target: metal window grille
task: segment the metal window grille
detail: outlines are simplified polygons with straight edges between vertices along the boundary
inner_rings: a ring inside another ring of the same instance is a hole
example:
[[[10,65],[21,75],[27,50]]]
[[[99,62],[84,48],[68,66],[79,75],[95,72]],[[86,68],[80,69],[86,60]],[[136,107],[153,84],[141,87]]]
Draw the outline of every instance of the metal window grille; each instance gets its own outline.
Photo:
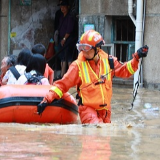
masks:
[[[129,60],[130,58],[131,60],[131,55],[134,51],[135,37],[135,27],[132,21],[127,17],[119,17],[114,19],[114,27],[113,25],[114,31],[113,37],[114,49],[114,54],[120,61],[124,62]]]

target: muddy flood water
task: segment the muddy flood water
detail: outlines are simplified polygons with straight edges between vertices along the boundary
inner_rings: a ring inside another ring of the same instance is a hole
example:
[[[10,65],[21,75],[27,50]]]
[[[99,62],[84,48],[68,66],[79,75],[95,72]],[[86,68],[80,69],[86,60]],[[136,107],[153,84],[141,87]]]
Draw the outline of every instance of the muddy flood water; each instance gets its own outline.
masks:
[[[136,98],[133,109],[131,111],[132,93],[133,89],[123,88],[119,88],[113,87],[112,110],[112,124],[86,125],[81,125],[78,120],[78,124],[63,125],[53,124],[28,124],[6,123],[0,123],[0,160],[71,160],[160,160],[160,115],[159,111],[160,107],[160,91],[150,90],[139,88],[137,97]]]

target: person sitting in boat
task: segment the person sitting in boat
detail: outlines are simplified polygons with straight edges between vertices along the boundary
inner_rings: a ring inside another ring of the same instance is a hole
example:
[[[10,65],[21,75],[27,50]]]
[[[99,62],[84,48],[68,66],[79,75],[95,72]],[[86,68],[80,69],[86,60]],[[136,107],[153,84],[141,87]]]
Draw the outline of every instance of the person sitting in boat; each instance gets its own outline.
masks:
[[[13,66],[9,68],[9,69],[4,76],[2,80],[2,83],[3,85],[8,84],[15,84],[17,80],[20,76],[21,75],[25,74],[24,73],[29,60],[32,54],[32,52],[27,48],[25,48],[21,50],[17,58],[17,63],[14,68]]]
[[[17,56],[16,56],[12,54],[7,56],[6,56],[2,59],[1,64],[1,69],[0,82],[0,86],[3,85],[2,82],[2,80],[4,76],[7,71],[11,66],[15,66],[17,60]]]
[[[50,85],[48,79],[43,76],[45,71],[46,64],[46,60],[45,60],[44,56],[43,56],[40,54],[33,54],[30,59],[26,68],[26,72],[22,75],[19,78],[16,83],[16,84],[25,85],[31,84],[40,85]]]
[[[36,53],[43,55],[41,56],[45,56],[46,52],[46,49],[44,45],[42,44],[35,44],[32,48],[32,50],[31,50],[33,54],[38,54]],[[54,75],[54,71],[53,71],[51,67],[50,69],[50,67],[46,62],[45,72],[44,73],[44,77],[46,77],[49,81],[50,85],[51,84],[53,83]]]
[[[78,59],[73,62],[70,66],[67,72],[61,80],[55,81],[49,91],[46,95],[41,103],[37,107],[38,114],[41,114],[47,105],[51,103],[55,99],[60,99],[66,91],[67,92],[72,86],[77,86],[77,90],[79,101],[78,106],[79,104],[79,114],[82,124],[89,123],[111,123],[111,108],[112,86],[112,80],[113,76],[123,78],[127,78],[133,75],[137,71],[140,58],[147,56],[148,50],[148,46],[144,46],[139,49],[133,54],[133,58],[129,61],[124,63],[119,62],[116,57],[109,55],[101,49],[101,45],[103,45],[104,41],[100,33],[94,30],[88,30],[82,35],[79,43],[77,43],[77,48],[79,52]]]

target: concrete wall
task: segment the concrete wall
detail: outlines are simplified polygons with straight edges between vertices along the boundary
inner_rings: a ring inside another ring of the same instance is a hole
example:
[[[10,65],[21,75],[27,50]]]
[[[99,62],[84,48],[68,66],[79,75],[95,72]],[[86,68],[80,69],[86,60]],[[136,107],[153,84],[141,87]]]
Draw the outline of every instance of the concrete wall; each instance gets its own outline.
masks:
[[[25,47],[32,48],[33,45],[37,43],[41,43],[45,45],[47,47],[51,38],[53,38],[54,28],[54,18],[56,10],[60,7],[57,6],[58,0],[52,1],[54,0],[43,0],[39,1],[35,0],[32,0],[32,5],[28,6],[22,6],[19,4],[19,0],[12,0],[11,3],[11,20],[12,18],[11,25],[11,35],[13,35],[11,38],[11,51],[13,51],[21,49]],[[14,37],[15,33],[17,35]]]
[[[80,0],[80,2],[81,6],[80,4],[81,9],[80,7],[81,14],[85,14],[89,15],[87,14],[93,15],[97,14],[114,15],[126,15],[128,12],[128,0]]]
[[[9,9],[8,5],[9,7],[8,2],[10,0],[1,0],[0,3],[1,4],[0,9],[0,62],[2,58],[7,54],[8,54],[8,22],[9,24],[8,19],[8,9]]]
[[[149,52],[148,57],[144,59],[144,70],[143,68],[144,81],[145,87],[150,88],[154,88],[160,90],[160,51],[159,47],[160,43],[160,8],[160,1],[154,0],[147,0],[146,6],[146,16],[144,40],[144,44],[147,44],[149,47]]]

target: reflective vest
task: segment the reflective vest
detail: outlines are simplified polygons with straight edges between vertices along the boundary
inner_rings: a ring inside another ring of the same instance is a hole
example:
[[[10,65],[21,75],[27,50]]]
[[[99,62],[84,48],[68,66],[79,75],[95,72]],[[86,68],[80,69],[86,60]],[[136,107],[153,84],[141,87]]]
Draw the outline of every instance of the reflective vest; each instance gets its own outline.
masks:
[[[108,59],[108,54],[107,54],[101,50],[98,53],[100,57],[100,68],[99,75],[96,75],[96,74],[91,67],[88,61],[86,60],[85,59],[82,54],[79,54],[78,58],[76,61],[77,64],[79,68],[79,76],[81,79],[82,83],[79,88],[78,93],[81,98],[82,102],[83,105],[91,107],[97,109],[95,110],[107,109],[105,110],[110,110],[110,105],[112,93],[112,88],[111,71]]]

